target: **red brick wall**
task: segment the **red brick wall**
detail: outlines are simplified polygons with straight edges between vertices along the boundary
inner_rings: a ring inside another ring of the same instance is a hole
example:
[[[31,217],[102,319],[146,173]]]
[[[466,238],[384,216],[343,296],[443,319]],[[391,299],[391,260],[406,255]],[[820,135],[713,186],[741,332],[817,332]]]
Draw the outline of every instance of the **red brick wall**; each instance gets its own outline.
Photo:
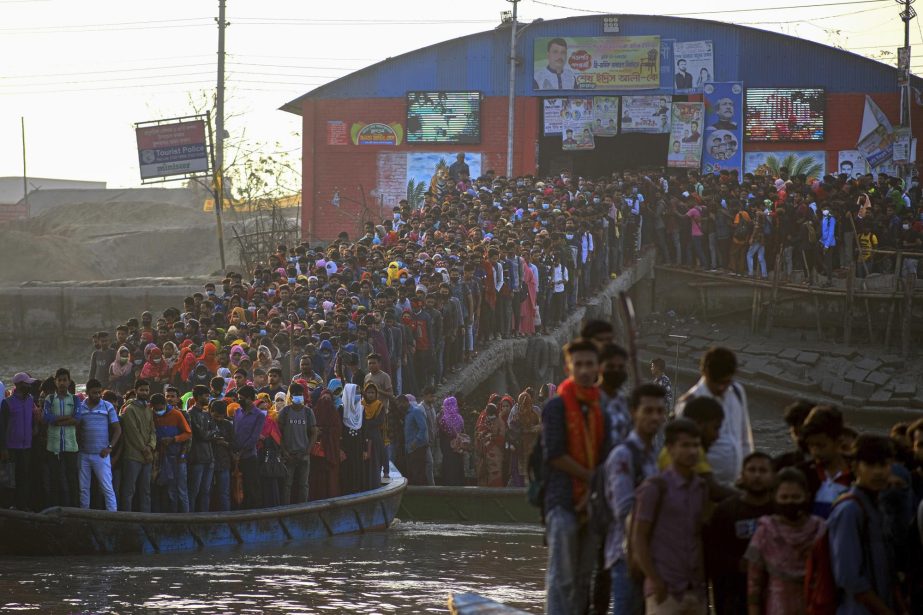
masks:
[[[364,220],[380,221],[406,192],[406,154],[413,152],[444,152],[450,161],[456,152],[481,153],[483,170],[494,169],[499,176],[505,174],[507,143],[507,97],[487,97],[481,103],[481,143],[476,145],[407,144],[405,140],[398,146],[370,145],[332,145],[327,145],[327,121],[345,121],[347,133],[355,122],[406,125],[406,103],[404,99],[306,100],[302,104],[303,127],[303,180],[302,231],[307,240],[331,239],[344,230],[354,237]],[[539,98],[522,97],[516,100],[516,122],[514,162],[514,174],[535,173],[539,117]],[[339,207],[333,205],[335,193],[339,193]]]
[[[344,121],[348,133],[353,122],[405,125],[406,103],[404,98],[331,100],[305,100],[302,105],[303,127],[303,186],[302,233],[309,240],[329,240],[345,229],[354,238],[364,220],[379,222],[406,192],[406,154],[412,152],[445,152],[449,159],[459,151],[482,154],[482,170],[493,169],[500,175],[505,174],[507,143],[507,97],[488,97],[483,100],[481,110],[481,144],[468,146],[424,144],[408,145],[405,140],[398,146],[352,145],[327,145],[327,122],[333,120]],[[745,144],[745,151],[825,150],[827,154],[827,169],[836,169],[838,150],[855,149],[864,106],[864,94],[829,94],[827,98],[826,119],[826,141],[818,143]],[[515,148],[513,166],[514,175],[533,173],[537,167],[537,141],[540,135],[540,97],[518,97],[516,103]],[[899,119],[899,94],[873,95],[875,101],[896,125]],[[913,105],[913,124],[923,127],[923,107]],[[339,207],[332,204],[335,193],[339,193]]]

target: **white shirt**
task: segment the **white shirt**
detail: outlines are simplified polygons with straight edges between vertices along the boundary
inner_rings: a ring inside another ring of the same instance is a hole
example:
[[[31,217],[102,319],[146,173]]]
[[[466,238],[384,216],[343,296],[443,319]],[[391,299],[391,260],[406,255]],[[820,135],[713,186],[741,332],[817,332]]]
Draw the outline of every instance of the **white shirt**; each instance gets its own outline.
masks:
[[[537,89],[542,90],[569,90],[576,89],[576,74],[569,66],[565,65],[561,74],[554,72],[546,65],[543,69],[536,71],[534,75],[534,81]]]
[[[734,381],[722,397],[717,397],[710,392],[703,377],[677,401],[675,416],[683,416],[686,403],[695,397],[710,397],[720,402],[724,411],[724,417],[718,438],[711,446],[707,454],[707,459],[712,468],[716,481],[731,487],[739,476],[744,457],[754,450],[753,436],[749,417],[746,393],[742,385]]]

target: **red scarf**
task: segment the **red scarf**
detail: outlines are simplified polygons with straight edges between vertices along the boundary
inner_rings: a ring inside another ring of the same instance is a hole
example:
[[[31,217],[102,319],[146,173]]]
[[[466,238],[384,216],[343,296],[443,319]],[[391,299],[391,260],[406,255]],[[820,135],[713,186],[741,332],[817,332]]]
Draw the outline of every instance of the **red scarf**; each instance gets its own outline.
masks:
[[[568,455],[579,464],[592,471],[600,462],[605,427],[603,415],[599,403],[599,389],[595,387],[581,387],[570,377],[559,385],[557,392],[564,402]],[[572,476],[572,492],[574,505],[578,504],[586,494],[589,485]],[[588,407],[586,419],[581,409],[581,405]]]

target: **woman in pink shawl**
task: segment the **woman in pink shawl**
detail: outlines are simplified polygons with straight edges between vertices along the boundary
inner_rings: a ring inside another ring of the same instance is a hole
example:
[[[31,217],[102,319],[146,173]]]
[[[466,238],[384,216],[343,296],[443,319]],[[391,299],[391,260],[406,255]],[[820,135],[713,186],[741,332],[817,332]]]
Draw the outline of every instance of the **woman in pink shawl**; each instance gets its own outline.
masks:
[[[463,451],[451,446],[460,435],[465,434],[463,417],[459,414],[458,403],[456,397],[447,397],[444,401],[438,428],[441,448],[443,455],[443,461],[441,479],[441,484],[455,486],[464,486],[464,462]]]
[[[523,274],[522,283],[522,287],[525,292],[520,305],[520,322],[519,333],[526,335],[535,335],[535,313],[537,298],[537,277],[531,265],[528,252],[524,251],[523,255],[520,259]]]

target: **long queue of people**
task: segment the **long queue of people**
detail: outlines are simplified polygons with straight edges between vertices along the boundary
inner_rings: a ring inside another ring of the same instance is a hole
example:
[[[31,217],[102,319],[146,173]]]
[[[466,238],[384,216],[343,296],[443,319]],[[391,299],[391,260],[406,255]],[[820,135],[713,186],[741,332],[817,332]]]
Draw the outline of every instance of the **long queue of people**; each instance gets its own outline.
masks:
[[[701,357],[701,379],[669,408],[669,391],[656,382],[641,383],[626,394],[619,391],[625,379],[625,351],[613,343],[611,331],[600,328],[572,341],[564,350],[568,376],[542,410],[542,457],[530,468],[530,491],[542,508],[548,547],[545,612],[552,614],[701,614],[734,615],[905,614],[922,612],[923,601],[923,418],[895,425],[889,436],[859,433],[846,424],[840,409],[799,399],[781,411],[794,443],[791,451],[773,456],[754,447],[745,388],[735,380],[736,355],[726,348],[711,348]]]

